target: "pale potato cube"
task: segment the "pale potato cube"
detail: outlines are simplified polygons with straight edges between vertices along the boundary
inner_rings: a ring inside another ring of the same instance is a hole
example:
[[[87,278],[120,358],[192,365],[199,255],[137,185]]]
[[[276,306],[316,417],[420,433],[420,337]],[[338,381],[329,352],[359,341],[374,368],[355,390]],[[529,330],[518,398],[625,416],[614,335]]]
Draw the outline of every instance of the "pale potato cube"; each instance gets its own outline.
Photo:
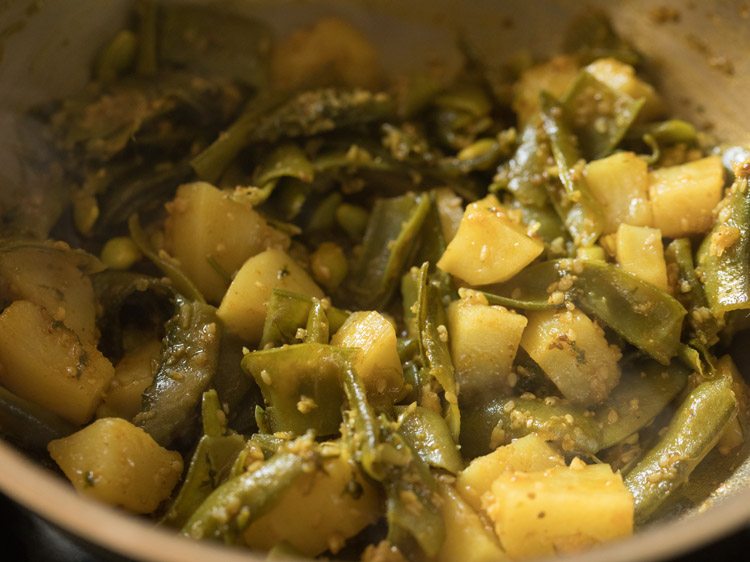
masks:
[[[381,78],[382,71],[377,50],[361,31],[346,21],[336,17],[323,17],[310,27],[295,31],[276,46],[271,62],[271,73],[274,84],[281,89],[290,90],[319,86],[342,85],[372,89],[377,87]]]
[[[82,424],[90,420],[114,374],[114,368],[92,343],[84,342],[70,329],[55,320],[41,307],[28,301],[16,301],[3,311],[0,318],[0,383],[21,397],[42,406],[75,424]]]
[[[524,71],[520,78],[513,86],[513,98],[512,107],[518,116],[519,124],[523,125],[534,115],[539,112],[539,96],[542,91],[548,92],[557,98],[562,97],[575,81],[579,71],[578,64],[573,56],[566,55],[558,55],[546,62],[535,65]]]
[[[687,164],[657,169],[650,173],[650,196],[653,214],[653,226],[660,229],[663,236],[673,238],[693,235],[707,232],[713,225],[713,210],[722,198],[724,182],[723,167],[719,156],[710,156]]]
[[[567,399],[585,406],[597,404],[605,400],[610,392],[619,382],[620,376],[619,361],[621,354],[617,347],[608,343],[601,328],[579,309],[558,311],[552,310],[529,313],[529,320],[520,345],[542,369]]]
[[[537,258],[545,248],[541,241],[530,237],[523,226],[512,220],[495,196],[491,195],[467,206],[455,237],[449,244],[437,264],[443,270],[457,277],[471,285],[485,285],[508,280]]]
[[[323,298],[324,294],[305,271],[288,255],[280,249],[269,249],[248,259],[238,272],[222,300],[218,310],[218,316],[223,322],[228,332],[253,345],[257,344],[260,340],[266,315],[266,305],[271,296],[273,289],[279,288],[317,298]]]
[[[183,463],[179,453],[166,450],[157,444],[152,437],[142,429],[121,418],[107,418],[98,420],[81,430],[67,437],[49,442],[48,451],[78,492],[87,495],[114,506],[122,507],[132,512],[142,514],[151,513],[168,497],[181,476]]]
[[[617,233],[616,255],[618,264],[623,270],[636,276],[666,291],[668,290],[667,272],[661,233],[658,229],[621,224]]]
[[[467,504],[450,484],[441,483],[439,487],[442,501],[440,508],[445,526],[445,538],[440,551],[435,560],[439,562],[501,562],[508,557],[500,547],[499,542],[493,531],[486,527],[475,510]]]
[[[30,301],[44,308],[49,314],[75,332],[83,341],[93,343],[97,338],[96,324],[96,306],[94,290],[90,278],[78,268],[71,252],[45,247],[38,247],[30,244],[13,250],[0,253],[0,287],[5,299]]]
[[[513,386],[509,381],[512,366],[527,320],[524,316],[508,310],[500,306],[491,306],[463,299],[451,303],[447,310],[449,343],[460,394],[469,399],[490,393],[498,392]]]
[[[369,398],[374,404],[383,406],[392,405],[402,392],[404,383],[402,365],[398,354],[396,333],[392,324],[382,315],[377,312],[360,311],[352,313],[331,339],[331,343],[340,347],[355,348],[360,350],[354,361],[354,365],[365,386]]]
[[[218,304],[227,289],[228,281],[248,258],[257,254],[269,247],[288,248],[289,238],[268,225],[265,219],[254,210],[250,204],[233,195],[230,191],[221,190],[205,182],[196,182],[180,186],[174,199],[167,205],[168,215],[165,224],[165,248],[179,263],[181,268],[203,294],[208,301]]]
[[[605,158],[592,161],[586,165],[584,172],[587,184],[593,195],[602,207],[605,222],[604,233],[615,233],[621,223],[639,226],[650,226],[652,222],[651,204],[648,198],[649,182],[647,163],[633,152],[620,152]]]
[[[457,477],[456,488],[469,505],[476,510],[481,510],[481,497],[491,489],[492,485],[499,475],[508,472],[535,472],[558,466],[564,466],[564,459],[545,441],[534,432],[521,438],[513,440],[510,444],[500,447],[488,454],[475,458]]]
[[[287,543],[303,556],[314,557],[329,549],[335,554],[342,547],[345,540],[353,536],[378,519],[381,513],[381,501],[377,490],[361,475],[352,461],[342,452],[342,456],[325,460],[319,470],[303,474],[285,491],[272,510],[249,525],[243,534],[246,544],[252,548],[267,550],[283,541]]]
[[[585,68],[589,73],[615,91],[629,96],[635,99],[645,99],[644,103],[639,112],[637,122],[647,122],[658,118],[665,113],[665,104],[659,95],[651,85],[638,78],[633,67],[614,58],[603,58],[592,62]]]
[[[157,340],[149,340],[124,356],[115,367],[115,374],[96,413],[98,418],[117,417],[130,421],[142,409],[142,393],[152,384],[155,374],[155,361],[159,358],[161,350],[161,342]]]
[[[608,464],[585,465],[576,458],[570,467],[554,467],[541,472],[501,474],[494,482],[491,491],[482,498],[484,507],[494,524],[502,545],[512,559],[534,558],[584,550],[600,543],[632,534],[634,502],[619,473],[613,473]]]

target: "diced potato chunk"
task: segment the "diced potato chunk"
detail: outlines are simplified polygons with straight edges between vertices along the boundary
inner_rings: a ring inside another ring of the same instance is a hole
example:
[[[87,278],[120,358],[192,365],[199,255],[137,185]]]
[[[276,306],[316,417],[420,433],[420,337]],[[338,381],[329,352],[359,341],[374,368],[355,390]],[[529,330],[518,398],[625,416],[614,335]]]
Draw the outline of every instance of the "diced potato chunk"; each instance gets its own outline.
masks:
[[[723,169],[720,157],[710,156],[687,164],[658,169],[650,172],[650,196],[653,214],[653,226],[660,229],[663,236],[674,238],[703,233],[709,230],[713,224],[712,212],[721,199],[724,185]]]
[[[220,304],[218,315],[229,332],[239,337],[249,344],[257,344],[261,337],[266,314],[266,305],[274,288],[278,288],[318,298],[323,298],[323,292],[313,281],[305,270],[283,251],[278,249],[269,249],[248,259],[238,272]]]
[[[509,444],[498,448],[491,453],[476,458],[458,475],[456,487],[470,506],[477,510],[481,510],[481,497],[491,489],[493,483],[499,475],[508,472],[535,472],[558,466],[564,465],[564,459],[536,433],[532,433],[524,437],[514,440]]]
[[[590,162],[585,168],[586,182],[594,196],[602,207],[605,221],[604,233],[615,233],[621,223],[639,226],[650,226],[652,222],[651,204],[648,198],[649,181],[646,161],[631,152],[620,152],[608,157]]]
[[[290,90],[330,85],[375,88],[378,84],[382,73],[377,50],[362,32],[346,21],[335,17],[324,17],[308,28],[297,30],[279,44],[274,52],[271,64],[272,77],[275,84],[282,89]]]
[[[342,547],[345,540],[355,535],[378,518],[381,511],[381,501],[376,490],[357,470],[349,458],[342,453],[341,457],[325,460],[321,469],[301,475],[278,501],[273,509],[251,524],[244,533],[244,541],[252,548],[268,550],[284,540],[303,556],[314,557],[329,549],[335,554]]]
[[[518,114],[519,124],[525,124],[535,114],[539,111],[539,96],[542,91],[546,91],[559,99],[571,86],[578,74],[579,69],[576,61],[573,57],[566,55],[558,55],[546,62],[538,64],[524,71],[520,78],[514,85],[513,109]]]
[[[506,554],[502,551],[497,538],[491,529],[486,528],[476,511],[466,503],[450,484],[441,484],[440,489],[442,501],[441,512],[445,525],[445,539],[441,549],[436,559],[437,562],[454,562],[459,560],[463,562],[500,562],[507,559]]]
[[[114,374],[114,368],[92,343],[83,342],[74,332],[52,318],[43,308],[28,301],[16,301],[3,311],[0,318],[0,383],[21,397],[36,403],[75,424],[82,424],[91,419]]]
[[[403,371],[397,348],[397,340],[394,327],[385,317],[377,312],[360,311],[352,313],[332,338],[331,343],[338,346],[359,349],[354,365],[366,388],[368,397],[374,404],[383,406],[393,404],[403,390]]]
[[[544,248],[543,242],[527,235],[525,227],[512,220],[495,196],[491,195],[482,200],[468,205],[461,220],[458,231],[438,262],[438,267],[472,285],[485,285],[505,281],[512,277],[541,254]]]
[[[247,259],[270,247],[286,248],[289,244],[288,237],[272,228],[249,204],[236,197],[230,192],[219,189],[205,182],[196,182],[180,186],[173,201],[167,204],[168,216],[165,222],[165,249],[179,261],[181,268],[201,291],[208,301],[218,304],[229,285],[226,276],[231,277]]]
[[[613,473],[608,464],[585,465],[576,458],[570,467],[554,467],[541,472],[501,474],[493,483],[491,492],[483,496],[483,505],[494,524],[502,545],[512,559],[532,558],[582,550],[603,542],[630,535],[633,528],[633,498],[625,486],[619,473]]]
[[[142,393],[152,384],[154,377],[154,363],[159,357],[161,350],[161,342],[157,340],[149,340],[124,356],[115,367],[114,377],[104,397],[104,401],[97,410],[97,417],[101,418],[110,417],[119,417],[130,421],[142,408]]]
[[[473,397],[490,394],[511,387],[509,377],[520,340],[528,320],[523,316],[499,306],[494,306],[468,299],[461,299],[451,303],[447,311],[448,329],[451,354],[461,395],[469,399]]]
[[[153,512],[170,494],[181,475],[183,464],[180,454],[162,448],[142,429],[125,420],[117,418],[105,418],[97,421],[70,436],[49,442],[48,449],[52,457],[79,492],[115,506],[122,507],[132,512],[144,514]]]
[[[617,347],[608,343],[601,328],[578,309],[559,311],[540,311],[529,314],[529,321],[520,344],[533,360],[540,366],[565,397],[576,403],[583,405],[592,405],[602,402],[619,381],[620,373],[618,364],[621,354]]]
[[[622,224],[617,233],[617,245],[616,254],[618,263],[623,270],[636,276],[666,291],[668,287],[667,273],[661,233],[658,229]]]
[[[89,277],[83,274],[69,253],[63,250],[27,246],[0,253],[0,289],[6,299],[30,301],[44,308],[49,314],[72,330],[85,342],[95,342],[96,336],[95,315],[95,297],[93,287]]]
[[[645,99],[644,103],[639,112],[637,120],[641,122],[647,122],[655,119],[664,114],[665,110],[664,102],[652,86],[638,78],[633,67],[614,58],[603,58],[590,63],[585,69],[598,80],[617,92],[627,95],[635,99]]]

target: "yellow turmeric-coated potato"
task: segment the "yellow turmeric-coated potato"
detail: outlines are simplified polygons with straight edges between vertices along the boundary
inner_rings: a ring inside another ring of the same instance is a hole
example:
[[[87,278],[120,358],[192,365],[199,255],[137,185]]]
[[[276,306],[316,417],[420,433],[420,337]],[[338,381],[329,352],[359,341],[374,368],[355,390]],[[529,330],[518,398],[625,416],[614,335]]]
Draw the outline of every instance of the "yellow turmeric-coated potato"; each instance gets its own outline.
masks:
[[[229,332],[250,344],[257,344],[261,338],[266,315],[266,305],[271,296],[273,289],[277,288],[299,293],[313,297],[322,298],[324,294],[307,273],[296,261],[280,249],[269,249],[248,259],[238,272],[223,298],[218,310],[218,315]]]
[[[48,449],[52,457],[79,492],[114,506],[118,506],[135,513],[151,513],[168,497],[182,474],[183,461],[179,453],[166,450],[160,446],[142,429],[125,420],[118,418],[104,418],[96,421],[85,428],[67,437],[50,442]]]
[[[324,461],[320,469],[301,475],[282,496],[271,511],[250,524],[242,536],[249,547],[268,550],[281,542],[286,542],[303,556],[315,557],[328,549],[337,554],[345,540],[356,534],[379,517],[382,509],[381,500],[375,488],[361,474],[347,455],[343,455]]]
[[[455,237],[449,244],[437,264],[439,268],[474,286],[486,285],[508,280],[540,255],[545,247],[542,242],[529,236],[523,226],[512,220],[495,196],[491,195],[467,206]]]
[[[331,344],[359,350],[353,363],[365,386],[369,398],[375,405],[391,405],[401,394],[404,384],[402,367],[397,348],[397,340],[394,327],[382,314],[372,311],[361,311],[352,313],[331,339]]]
[[[224,294],[231,278],[248,258],[259,253],[269,247],[288,248],[290,238],[268,225],[263,217],[247,202],[233,192],[219,189],[205,182],[196,182],[180,186],[174,199],[167,204],[168,215],[165,224],[165,248],[179,263],[181,268],[195,284],[209,302],[219,303]]]
[[[512,472],[501,474],[493,483],[491,491],[482,497],[483,506],[492,520],[504,550],[514,560],[532,558],[579,551],[603,542],[630,535],[633,529],[633,500],[619,473],[613,473],[608,464],[587,465],[575,458],[570,467],[555,467],[536,472]]]
[[[51,317],[42,307],[27,301],[16,301],[3,311],[0,317],[0,383],[21,397],[36,403],[75,424],[83,424],[91,419],[114,375],[114,368],[93,344],[83,341],[71,330]]]
[[[664,290],[668,290],[667,270],[662,241],[661,232],[657,229],[621,224],[617,232],[616,250],[617,262],[622,269]]]
[[[621,354],[617,347],[608,343],[601,328],[579,309],[558,311],[553,310],[529,313],[529,321],[521,341],[521,346],[544,371],[565,397],[576,403],[587,406],[602,402],[620,380],[620,369],[618,364]]]
[[[456,487],[466,501],[476,510],[481,510],[481,497],[491,489],[492,485],[499,475],[508,472],[532,472],[539,471],[556,466],[564,465],[564,460],[556,451],[539,436],[532,433],[503,446],[488,454],[476,458],[457,476]]]

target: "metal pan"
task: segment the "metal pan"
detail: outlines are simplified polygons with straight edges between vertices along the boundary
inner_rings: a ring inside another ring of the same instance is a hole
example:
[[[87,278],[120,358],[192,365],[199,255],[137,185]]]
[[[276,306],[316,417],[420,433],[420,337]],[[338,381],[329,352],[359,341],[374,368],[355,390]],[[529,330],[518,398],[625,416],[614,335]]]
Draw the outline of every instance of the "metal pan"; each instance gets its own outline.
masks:
[[[750,5],[742,0],[718,0],[714,2],[663,0],[657,6],[648,0],[589,0],[585,6],[605,7],[619,32],[641,49],[650,66],[646,69],[676,115],[694,121],[725,141],[750,146],[750,111],[747,104],[750,82]],[[524,47],[537,56],[556,52],[568,21],[584,7],[575,0],[431,0],[403,2],[396,0],[306,0],[238,0],[223,2],[233,9],[255,13],[269,19],[281,34],[324,13],[342,15],[364,29],[381,48],[385,65],[400,71],[406,66],[426,65],[437,59],[451,65],[458,59],[453,47],[456,28],[461,30],[487,60],[500,60]],[[33,103],[74,92],[84,85],[96,47],[123,25],[131,0],[73,0],[46,2],[0,2],[0,138],[6,147],[15,142],[13,125],[19,114]],[[126,558],[155,562],[234,561],[264,560],[264,556],[206,543],[196,543],[78,495],[64,480],[31,461],[5,442],[0,441],[0,490],[26,508],[75,537]],[[671,513],[626,541],[608,544],[572,558],[580,562],[650,560],[674,556],[750,523],[750,463],[738,458],[717,467],[706,467],[698,474],[700,493],[689,495]],[[16,170],[10,151],[0,148],[0,169],[8,177]],[[750,365],[739,352],[736,358],[746,374]]]

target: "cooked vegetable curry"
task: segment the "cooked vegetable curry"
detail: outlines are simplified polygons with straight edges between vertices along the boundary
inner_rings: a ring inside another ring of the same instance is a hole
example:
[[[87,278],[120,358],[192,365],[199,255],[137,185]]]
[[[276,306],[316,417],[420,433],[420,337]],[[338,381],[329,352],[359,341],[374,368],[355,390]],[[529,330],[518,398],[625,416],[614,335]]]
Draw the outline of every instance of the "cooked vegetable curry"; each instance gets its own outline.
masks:
[[[641,56],[596,12],[571,28],[561,54],[540,63],[519,56],[508,66],[488,68],[465,41],[459,45],[465,61],[459,73],[431,72],[386,79],[376,49],[359,29],[331,16],[278,40],[262,22],[199,6],[139,1],[131,26],[112,37],[95,60],[92,83],[80,95],[36,108],[30,115],[38,142],[54,155],[54,166],[32,158],[28,163],[56,195],[41,220],[34,210],[4,206],[0,247],[0,427],[4,436],[67,477],[78,492],[158,522],[196,540],[208,539],[286,554],[372,560],[499,561],[575,551],[628,535],[669,507],[706,455],[740,456],[748,427],[748,389],[726,349],[750,310],[750,152],[725,151],[690,123],[671,118],[659,94],[640,73]]]

